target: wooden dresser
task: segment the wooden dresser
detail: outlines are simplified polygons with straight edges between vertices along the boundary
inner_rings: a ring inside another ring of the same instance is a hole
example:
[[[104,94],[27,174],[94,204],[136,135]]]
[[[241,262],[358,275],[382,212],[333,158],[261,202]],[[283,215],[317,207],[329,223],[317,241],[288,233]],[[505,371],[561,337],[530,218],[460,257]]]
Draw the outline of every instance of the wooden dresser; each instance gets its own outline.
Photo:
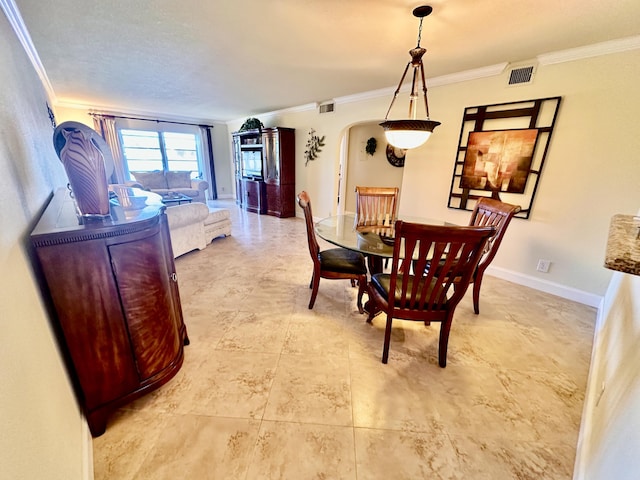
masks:
[[[119,219],[100,220],[80,225],[75,211],[75,207],[66,190],[61,189],[54,196],[31,234],[31,241],[43,292],[61,348],[93,436],[104,434],[108,416],[116,408],[164,384],[177,373],[183,363],[183,346],[189,343],[183,320],[176,274],[164,205],[151,205],[139,210],[120,211]]]

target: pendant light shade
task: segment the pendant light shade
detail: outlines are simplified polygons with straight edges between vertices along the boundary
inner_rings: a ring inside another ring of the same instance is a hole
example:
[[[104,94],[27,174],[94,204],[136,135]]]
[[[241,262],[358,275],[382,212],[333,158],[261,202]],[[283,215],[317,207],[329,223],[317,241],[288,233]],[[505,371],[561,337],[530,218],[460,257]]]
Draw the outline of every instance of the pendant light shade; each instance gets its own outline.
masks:
[[[441,123],[429,119],[429,111],[425,78],[422,58],[427,49],[420,47],[421,34],[423,18],[429,15],[433,11],[431,6],[422,6],[415,9],[412,14],[420,19],[417,46],[410,50],[411,59],[406,66],[388,110],[384,122],[380,124],[383,128],[387,142],[398,148],[407,149],[415,148],[425,143],[433,131]],[[409,68],[413,68],[411,91],[409,98],[409,110],[408,118],[397,120],[388,120],[389,115],[398,95]],[[426,119],[418,119],[417,116],[420,81],[422,86],[422,94],[424,101]]]
[[[394,121],[386,121],[380,124],[383,128],[385,132],[385,137],[390,144],[398,148],[407,149],[415,148],[423,144],[427,141],[434,129],[440,122],[428,120],[396,120]]]

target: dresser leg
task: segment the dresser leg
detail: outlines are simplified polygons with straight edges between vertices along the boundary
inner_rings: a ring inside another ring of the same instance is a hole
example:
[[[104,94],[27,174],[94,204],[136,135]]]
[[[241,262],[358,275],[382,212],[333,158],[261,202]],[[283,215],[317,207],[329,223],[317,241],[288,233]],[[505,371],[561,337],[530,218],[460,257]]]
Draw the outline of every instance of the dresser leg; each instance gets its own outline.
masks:
[[[98,437],[105,433],[106,427],[107,419],[109,412],[103,410],[93,412],[88,415],[87,420],[90,430],[93,438]]]

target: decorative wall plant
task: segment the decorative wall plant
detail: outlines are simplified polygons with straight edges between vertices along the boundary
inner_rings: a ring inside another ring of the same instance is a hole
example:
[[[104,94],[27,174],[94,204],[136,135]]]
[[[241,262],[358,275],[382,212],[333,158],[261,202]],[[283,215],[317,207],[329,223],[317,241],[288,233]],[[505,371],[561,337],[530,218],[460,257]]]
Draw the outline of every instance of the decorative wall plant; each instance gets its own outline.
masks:
[[[324,145],[325,136],[319,137],[314,129],[310,129],[309,133],[309,137],[306,144],[305,157],[306,158],[305,167],[309,161],[314,160],[318,157],[318,153],[322,150],[321,149]]]
[[[367,140],[367,144],[366,145],[365,150],[367,154],[373,156],[377,148],[377,141],[375,137],[372,137]]]

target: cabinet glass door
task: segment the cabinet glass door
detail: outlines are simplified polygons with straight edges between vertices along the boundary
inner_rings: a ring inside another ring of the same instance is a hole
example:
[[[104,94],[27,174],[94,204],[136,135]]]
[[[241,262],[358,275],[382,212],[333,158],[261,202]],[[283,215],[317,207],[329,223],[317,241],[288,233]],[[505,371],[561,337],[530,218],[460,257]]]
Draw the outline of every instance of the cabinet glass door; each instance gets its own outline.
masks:
[[[277,132],[264,132],[263,135],[264,161],[265,167],[265,175],[264,179],[267,184],[278,184],[280,180],[279,144]]]

